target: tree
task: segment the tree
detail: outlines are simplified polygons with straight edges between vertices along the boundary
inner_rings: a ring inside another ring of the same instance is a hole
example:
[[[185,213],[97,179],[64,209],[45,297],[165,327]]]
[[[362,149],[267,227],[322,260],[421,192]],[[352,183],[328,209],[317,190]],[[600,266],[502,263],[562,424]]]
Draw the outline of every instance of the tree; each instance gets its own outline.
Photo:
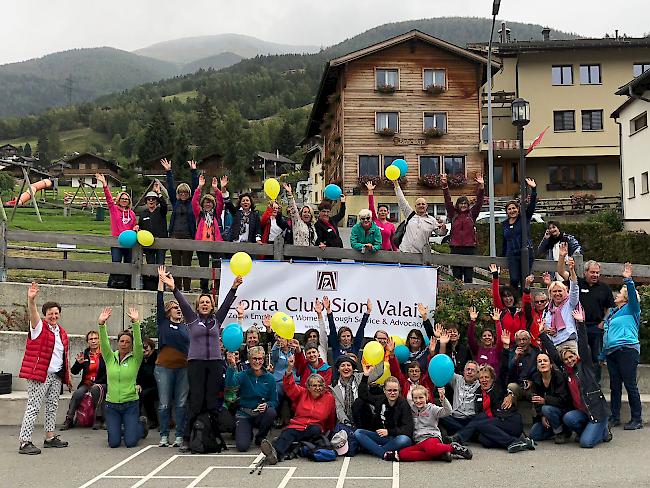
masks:
[[[39,160],[39,165],[44,166],[49,160],[49,137],[47,131],[42,130],[38,135],[37,148],[37,152]]]
[[[159,103],[154,110],[150,121],[145,130],[143,139],[138,148],[138,158],[140,162],[144,162],[165,154],[172,151],[174,139],[174,133],[169,119],[161,102]]]
[[[291,155],[295,151],[295,147],[297,142],[294,136],[293,132],[293,128],[291,124],[288,120],[285,120],[277,135],[275,143],[275,147],[282,155],[287,156]]]
[[[174,163],[172,168],[176,182],[180,182],[182,181],[189,182],[191,176],[189,166],[185,163],[192,158],[189,148],[189,139],[185,130],[181,125],[178,131],[174,143],[172,160]],[[170,189],[170,191],[176,191],[171,189]]]
[[[111,141],[111,145],[110,149],[112,154],[118,153],[120,150],[122,142],[122,138],[120,134],[116,133],[113,137]]]
[[[26,142],[23,148],[23,156],[26,157],[31,157],[32,155],[32,149],[30,144],[28,143],[30,142]]]
[[[217,121],[218,119],[216,110],[207,96],[201,96],[199,102],[197,109],[197,114],[195,125],[192,131],[193,138],[193,143],[201,149],[201,152],[206,154],[215,151],[217,146],[216,133]]]
[[[238,190],[243,189],[246,181],[246,170],[250,163],[252,152],[250,131],[247,121],[243,118],[238,110],[234,105],[230,105],[225,111],[223,119],[217,128],[217,132],[220,151],[223,156],[225,166],[230,169],[231,188]]]

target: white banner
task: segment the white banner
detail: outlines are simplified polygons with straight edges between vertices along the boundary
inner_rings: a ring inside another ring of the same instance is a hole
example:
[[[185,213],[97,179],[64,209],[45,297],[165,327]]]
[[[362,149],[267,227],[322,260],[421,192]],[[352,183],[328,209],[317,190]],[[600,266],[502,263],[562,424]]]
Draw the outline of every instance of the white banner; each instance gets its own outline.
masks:
[[[228,315],[227,323],[236,321],[235,307],[241,300],[246,308],[243,329],[255,324],[261,328],[264,314],[272,314],[278,311],[284,312],[293,317],[297,333],[318,327],[317,317],[313,309],[314,299],[327,295],[330,299],[337,329],[345,324],[355,332],[367,307],[367,299],[372,299],[372,310],[365,331],[365,337],[371,337],[377,329],[386,330],[389,334],[404,337],[411,328],[422,328],[422,322],[417,309],[417,303],[423,303],[431,310],[436,303],[437,281],[437,269],[432,267],[320,262],[298,263],[267,261],[254,261],[252,269],[238,290],[236,300]],[[234,278],[227,259],[222,262],[219,295],[219,303],[226,296]]]

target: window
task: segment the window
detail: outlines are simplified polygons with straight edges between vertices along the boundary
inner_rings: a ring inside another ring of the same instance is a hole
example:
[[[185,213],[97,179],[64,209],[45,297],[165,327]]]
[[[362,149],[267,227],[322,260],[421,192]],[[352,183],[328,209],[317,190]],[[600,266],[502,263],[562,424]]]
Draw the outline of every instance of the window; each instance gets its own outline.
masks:
[[[359,176],[379,176],[379,156],[373,155],[359,155]]]
[[[583,165],[556,165],[548,166],[550,184],[555,187],[562,186],[568,189],[579,188],[581,187],[595,189],[598,184],[597,167],[595,164],[585,164]]]
[[[650,70],[650,63],[634,63],[633,66],[633,76],[636,77],[648,70]]]
[[[425,112],[423,119],[423,130],[437,129],[445,133],[447,132],[446,119],[446,112]]]
[[[440,174],[440,156],[420,156],[420,176],[427,174]]]
[[[444,170],[446,174],[455,175],[465,175],[465,156],[444,156]]]
[[[580,84],[601,84],[601,80],[600,65],[580,65]]]
[[[389,166],[396,160],[400,159],[404,159],[404,156],[384,156],[383,159],[383,170],[384,170]]]
[[[314,173],[314,184],[317,185],[318,183],[319,176],[318,173]]]
[[[399,89],[399,69],[381,69],[377,68],[375,72],[375,76],[376,88],[387,87],[391,87],[395,89],[395,90]]]
[[[424,69],[423,74],[423,89],[428,89],[426,88],[433,85],[436,86],[446,87],[446,71],[443,69]]]
[[[572,65],[564,65],[562,66],[552,66],[552,85],[573,85]]]
[[[389,211],[389,213],[388,220],[392,222],[397,222],[399,218],[399,205],[396,203],[386,203],[380,202],[377,204],[377,208],[379,208],[379,206],[384,206],[388,207]]]
[[[599,131],[603,130],[603,110],[584,110],[581,112],[582,122],[582,131]]]
[[[81,170],[85,170],[86,168],[86,163],[81,163],[81,161],[78,165],[78,169]]]
[[[636,178],[632,177],[628,179],[628,199],[635,198],[635,179]]]
[[[646,194],[650,192],[649,185],[648,175],[649,173],[647,171],[641,174],[641,194]]]
[[[376,131],[379,132],[388,129],[397,132],[399,131],[399,116],[398,112],[376,112]]]
[[[575,112],[571,110],[567,111],[553,111],[554,119],[554,131],[575,131]]]
[[[639,115],[630,121],[630,131],[631,135],[647,127],[648,126],[647,121],[647,112],[643,112],[643,113]]]
[[[436,217],[441,216],[445,216],[447,215],[446,210],[444,204],[439,204],[429,203],[427,206],[427,212],[428,214]]]

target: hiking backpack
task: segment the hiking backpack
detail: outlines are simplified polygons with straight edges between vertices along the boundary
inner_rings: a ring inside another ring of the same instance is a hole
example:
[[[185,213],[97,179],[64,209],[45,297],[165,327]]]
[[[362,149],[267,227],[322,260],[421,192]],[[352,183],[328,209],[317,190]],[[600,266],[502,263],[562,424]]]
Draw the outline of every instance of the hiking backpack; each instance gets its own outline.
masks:
[[[227,448],[222,436],[217,423],[208,412],[203,412],[197,416],[191,428],[189,446],[192,453],[198,453],[202,454],[209,453],[219,453]]]

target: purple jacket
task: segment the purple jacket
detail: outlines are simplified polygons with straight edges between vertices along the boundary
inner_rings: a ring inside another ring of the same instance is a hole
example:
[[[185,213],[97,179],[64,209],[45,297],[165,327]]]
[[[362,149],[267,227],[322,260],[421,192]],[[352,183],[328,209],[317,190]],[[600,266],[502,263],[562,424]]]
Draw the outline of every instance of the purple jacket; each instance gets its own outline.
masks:
[[[175,288],[173,293],[181,308],[186,323],[189,329],[190,342],[187,360],[213,360],[222,359],[221,349],[220,328],[229,310],[235,299],[236,289],[231,288],[218,310],[207,316],[200,316],[194,309],[179,290]]]
[[[478,341],[475,334],[476,328],[476,322],[471,320],[467,332],[469,346],[476,361],[479,365],[487,364],[493,367],[495,371],[495,375],[498,377],[500,369],[501,353],[503,346],[503,344],[501,340],[502,328],[500,321],[496,321],[496,335],[493,331],[496,343],[495,347],[489,348],[484,347],[481,342]]]

